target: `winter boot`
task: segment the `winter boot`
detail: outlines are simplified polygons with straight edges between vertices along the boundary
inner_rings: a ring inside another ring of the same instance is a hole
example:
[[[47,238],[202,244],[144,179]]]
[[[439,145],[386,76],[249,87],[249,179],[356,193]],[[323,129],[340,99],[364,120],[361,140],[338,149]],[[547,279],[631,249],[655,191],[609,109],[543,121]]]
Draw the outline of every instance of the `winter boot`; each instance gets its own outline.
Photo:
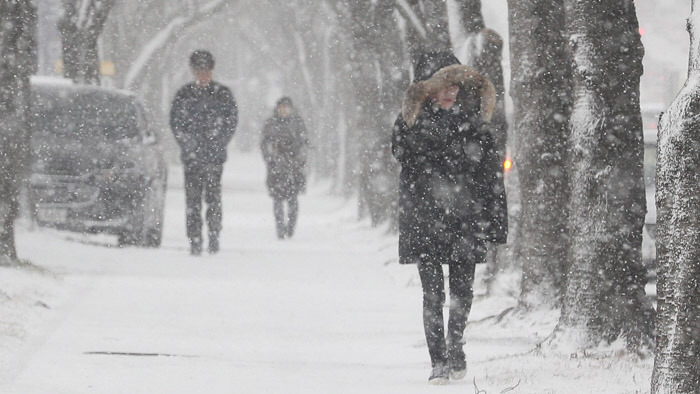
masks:
[[[463,344],[459,342],[455,344],[448,344],[448,355],[449,377],[454,380],[459,380],[463,379],[466,375],[467,369],[466,361],[466,357],[463,348]]]
[[[428,382],[433,385],[444,385],[448,383],[449,379],[450,371],[448,365],[443,363],[440,363],[435,365],[432,369]]]
[[[288,225],[285,230],[285,238],[290,238],[294,235],[294,231],[295,231],[294,227]]]
[[[210,234],[209,238],[208,251],[210,254],[214,254],[218,253],[220,249],[219,240],[218,234]]]
[[[196,243],[192,243],[191,246],[190,250],[190,254],[193,256],[200,256],[202,252],[202,248],[201,244]]]

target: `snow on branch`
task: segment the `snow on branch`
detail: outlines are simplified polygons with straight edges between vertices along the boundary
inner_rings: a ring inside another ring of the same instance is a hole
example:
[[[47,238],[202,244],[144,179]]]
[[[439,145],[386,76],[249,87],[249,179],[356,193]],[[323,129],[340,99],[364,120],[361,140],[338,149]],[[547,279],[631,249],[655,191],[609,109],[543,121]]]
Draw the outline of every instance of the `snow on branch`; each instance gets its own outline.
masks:
[[[170,21],[167,26],[154,36],[149,42],[144,45],[139,54],[132,64],[125,78],[124,87],[130,89],[135,84],[155,55],[167,45],[169,41],[178,36],[177,33],[211,16],[233,0],[213,0],[191,11],[186,11],[189,15],[181,15],[177,16]]]
[[[396,0],[400,12],[419,34],[422,39],[427,39],[427,32],[424,26],[422,21],[414,11],[412,7],[404,0]]]

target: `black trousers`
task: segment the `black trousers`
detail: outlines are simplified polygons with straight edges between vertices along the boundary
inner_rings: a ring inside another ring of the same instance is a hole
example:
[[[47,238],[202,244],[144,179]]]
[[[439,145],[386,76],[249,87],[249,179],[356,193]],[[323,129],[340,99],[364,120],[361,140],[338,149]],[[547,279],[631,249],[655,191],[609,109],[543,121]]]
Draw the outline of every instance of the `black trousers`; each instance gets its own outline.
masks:
[[[417,263],[423,291],[423,319],[425,334],[431,360],[433,366],[446,363],[449,358],[464,359],[463,346],[463,336],[473,299],[473,286],[476,264],[485,261],[485,247],[482,242],[476,241],[469,251],[457,258],[449,259],[449,283],[450,303],[447,335],[445,335],[443,309],[445,302],[445,289],[443,268],[439,259],[432,259],[426,255]]]
[[[215,237],[217,240],[222,227],[222,200],[221,181],[223,169],[223,164],[200,165],[186,164],[185,169],[186,218],[187,234],[189,240],[191,244],[201,245],[202,241],[202,197],[207,204],[206,217],[210,240]]]
[[[274,198],[273,203],[273,208],[276,224],[277,234],[279,238],[283,238],[292,236],[295,230],[297,221],[299,208],[297,195],[293,195],[287,199],[278,198]],[[285,218],[285,201],[287,205],[287,214]]]

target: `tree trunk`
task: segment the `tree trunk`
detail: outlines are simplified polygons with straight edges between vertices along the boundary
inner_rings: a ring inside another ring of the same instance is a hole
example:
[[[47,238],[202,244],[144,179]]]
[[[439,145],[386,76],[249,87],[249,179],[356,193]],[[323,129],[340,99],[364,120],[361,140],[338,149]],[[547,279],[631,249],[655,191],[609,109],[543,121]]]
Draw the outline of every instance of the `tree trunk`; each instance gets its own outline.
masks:
[[[400,111],[401,93],[406,86],[407,74],[402,61],[405,57],[402,50],[398,27],[395,16],[395,4],[393,0],[382,0],[372,4],[368,2],[345,1],[339,11],[341,22],[351,40],[353,49],[350,55],[350,69],[359,115],[356,120],[356,136],[353,140],[358,153],[360,206],[360,214],[370,216],[373,226],[392,218],[397,189],[390,186],[398,178],[396,165],[390,152],[390,138],[395,114]]]
[[[449,26],[446,0],[400,0],[398,10],[407,22],[406,42],[412,63],[414,66],[420,55],[426,52],[441,52],[452,51],[452,46],[449,33]]]
[[[564,30],[565,20],[564,0],[547,1],[543,0],[509,0],[510,38],[512,76],[511,91],[514,107],[514,125],[517,149],[515,158],[520,184],[521,210],[516,248],[522,261],[523,273],[520,302],[522,307],[528,308],[544,306],[551,308],[558,307],[564,290],[567,265],[568,240],[567,221],[568,216],[567,141],[571,101],[570,75]]]
[[[98,40],[110,11],[116,0],[90,0],[84,5],[82,1],[74,0],[63,0],[63,9],[64,13],[59,23],[59,30],[61,34],[63,53],[64,76],[79,83],[92,84],[100,84],[100,62],[98,50]]]
[[[700,111],[700,40],[700,2],[694,0],[688,26],[690,37],[690,57],[688,78],[685,85],[661,120],[658,141],[657,182],[658,231],[657,244],[658,280],[657,288],[658,300],[656,358],[652,380],[652,394],[687,394],[700,392],[700,364],[697,359],[700,354],[700,247],[700,172],[697,167],[700,162],[700,126],[696,120]]]
[[[0,0],[0,179],[0,264],[8,264],[17,259],[14,235],[14,221],[18,212],[18,200],[19,190],[25,170],[29,139],[29,101],[30,89],[29,78],[36,70],[36,11],[30,0]]]
[[[433,51],[450,51],[452,48],[450,39],[446,0],[423,0],[425,30],[427,34],[426,39],[426,47]]]
[[[561,334],[568,331],[576,337],[575,345],[585,348],[623,338],[629,350],[643,349],[650,343],[653,321],[653,310],[645,294],[647,274],[641,258],[642,232],[646,209],[643,176],[643,132],[639,100],[639,84],[642,73],[643,49],[633,0],[602,2],[586,0],[566,0],[569,33],[574,66],[574,106],[571,118],[570,153],[571,157],[570,268],[562,313],[556,333]]]
[[[479,32],[486,28],[482,13],[481,0],[453,0],[459,5],[461,24],[467,35],[480,33]]]

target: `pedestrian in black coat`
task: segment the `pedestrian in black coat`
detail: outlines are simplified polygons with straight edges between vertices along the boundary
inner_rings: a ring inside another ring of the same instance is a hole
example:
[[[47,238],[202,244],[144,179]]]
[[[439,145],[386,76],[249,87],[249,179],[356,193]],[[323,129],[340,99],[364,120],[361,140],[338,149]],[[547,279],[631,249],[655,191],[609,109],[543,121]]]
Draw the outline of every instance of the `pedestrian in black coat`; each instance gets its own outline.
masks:
[[[469,67],[461,65],[453,55],[448,53],[430,53],[422,56],[416,66],[416,81],[406,91],[402,112],[394,126],[392,152],[401,165],[400,183],[399,252],[401,264],[417,263],[423,289],[424,327],[433,369],[429,381],[442,384],[450,377],[461,380],[466,373],[466,360],[463,348],[463,334],[473,298],[472,288],[476,264],[484,262],[487,242],[505,243],[507,234],[507,218],[502,166],[495,149],[493,136],[489,130],[489,121],[495,105],[495,91],[490,81]],[[449,264],[450,312],[447,336],[445,335],[442,310],[445,300],[445,294],[442,264]]]
[[[229,88],[212,80],[212,71],[214,67],[214,57],[207,51],[197,50],[190,56],[190,65],[195,78],[194,82],[185,85],[176,94],[171,107],[170,118],[170,125],[181,150],[181,158],[185,172],[186,212],[187,234],[193,255],[201,255],[202,243],[202,219],[201,215],[203,194],[207,205],[206,217],[209,233],[209,253],[217,253],[219,249],[219,235],[222,228],[221,185],[223,165],[227,158],[226,149],[234,134],[238,118],[237,105]]]
[[[266,122],[262,132],[261,147],[263,157],[267,166],[267,185],[268,191],[273,200],[273,209],[275,217],[278,238],[282,239],[290,237],[294,234],[298,215],[298,195],[304,191],[306,186],[306,175],[305,171],[308,143],[304,122],[294,107],[290,98],[284,97],[277,102],[274,115]],[[287,206],[287,216],[285,219],[285,202]]]

